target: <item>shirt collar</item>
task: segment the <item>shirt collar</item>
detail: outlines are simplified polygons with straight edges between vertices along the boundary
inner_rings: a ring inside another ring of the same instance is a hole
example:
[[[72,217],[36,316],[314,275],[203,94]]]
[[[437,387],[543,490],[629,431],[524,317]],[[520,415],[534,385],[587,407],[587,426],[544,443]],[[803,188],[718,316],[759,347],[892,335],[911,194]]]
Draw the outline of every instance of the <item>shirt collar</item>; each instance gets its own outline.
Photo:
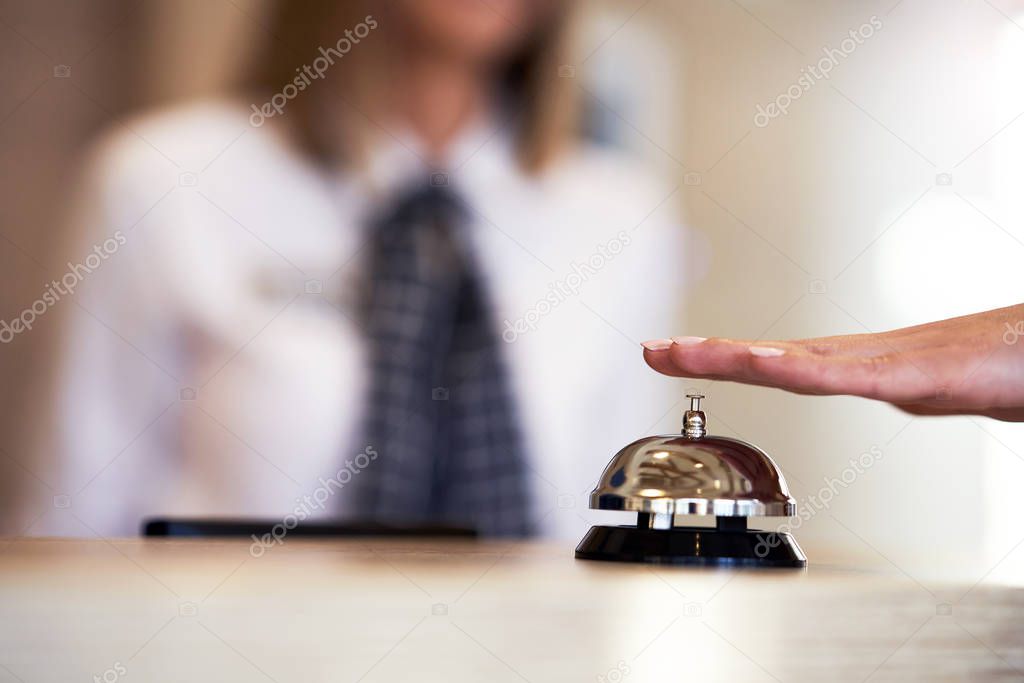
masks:
[[[435,164],[431,160],[422,141],[407,128],[380,130],[371,142],[360,177],[364,190],[371,196],[379,199],[410,188],[431,183],[452,185],[462,192],[474,194],[487,179],[499,174],[505,178],[518,172],[510,117],[490,113],[475,120],[460,131],[448,147],[443,161]]]

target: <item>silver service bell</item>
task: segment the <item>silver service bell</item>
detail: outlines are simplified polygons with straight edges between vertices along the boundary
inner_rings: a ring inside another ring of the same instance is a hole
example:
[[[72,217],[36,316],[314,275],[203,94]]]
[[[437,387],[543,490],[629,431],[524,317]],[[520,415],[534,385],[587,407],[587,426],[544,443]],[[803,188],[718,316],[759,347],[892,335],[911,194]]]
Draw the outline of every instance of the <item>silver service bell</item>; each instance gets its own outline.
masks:
[[[636,526],[593,526],[575,550],[576,559],[719,566],[806,567],[806,557],[789,533],[747,529],[748,517],[789,517],[796,514],[796,504],[778,467],[762,449],[743,441],[707,434],[707,417],[700,405],[703,395],[690,394],[691,405],[684,415],[682,434],[642,438],[622,448],[607,465],[590,497],[591,509],[637,512]],[[717,519],[715,528],[676,525],[684,515],[713,515]]]

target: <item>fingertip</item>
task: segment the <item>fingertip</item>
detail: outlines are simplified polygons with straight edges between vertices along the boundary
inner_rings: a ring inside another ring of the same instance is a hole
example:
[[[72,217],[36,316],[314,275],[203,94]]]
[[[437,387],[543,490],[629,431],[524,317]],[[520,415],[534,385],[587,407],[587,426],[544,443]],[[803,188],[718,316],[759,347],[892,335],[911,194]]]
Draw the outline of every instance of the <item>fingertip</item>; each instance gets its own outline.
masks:
[[[645,352],[658,352],[667,350],[673,346],[673,339],[653,339],[641,343],[641,346],[644,348]]]
[[[644,360],[649,367],[659,373],[670,376],[681,376],[680,370],[668,351],[668,348],[650,351],[645,345],[643,352]]]

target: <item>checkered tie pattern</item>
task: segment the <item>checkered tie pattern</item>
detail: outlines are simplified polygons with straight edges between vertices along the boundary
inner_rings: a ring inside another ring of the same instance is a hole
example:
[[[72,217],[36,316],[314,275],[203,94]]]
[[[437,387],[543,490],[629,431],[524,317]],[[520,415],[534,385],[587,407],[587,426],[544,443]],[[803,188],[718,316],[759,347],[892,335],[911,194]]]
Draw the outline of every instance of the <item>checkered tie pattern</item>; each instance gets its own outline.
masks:
[[[363,437],[380,455],[357,476],[358,514],[382,523],[432,523],[472,527],[483,536],[517,537],[531,534],[525,455],[514,398],[501,354],[501,340],[490,314],[484,283],[462,231],[468,224],[466,207],[448,187],[429,185],[409,193],[371,228],[365,321],[370,348],[371,376]]]

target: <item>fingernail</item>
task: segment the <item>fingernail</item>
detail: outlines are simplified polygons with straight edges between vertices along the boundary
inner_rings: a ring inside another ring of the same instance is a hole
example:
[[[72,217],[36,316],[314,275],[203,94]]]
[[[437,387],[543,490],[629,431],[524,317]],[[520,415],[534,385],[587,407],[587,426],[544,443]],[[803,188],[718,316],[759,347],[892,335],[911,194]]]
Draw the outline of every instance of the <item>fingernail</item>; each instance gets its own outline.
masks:
[[[690,336],[679,336],[670,338],[672,342],[678,345],[691,345],[698,344],[706,340],[706,337]]]
[[[673,343],[671,339],[656,339],[643,342],[641,345],[646,349],[650,351],[658,351],[665,350],[671,347],[672,343]]]
[[[786,352],[782,349],[770,347],[750,346],[748,350],[752,355],[762,357],[777,357],[782,355]]]

